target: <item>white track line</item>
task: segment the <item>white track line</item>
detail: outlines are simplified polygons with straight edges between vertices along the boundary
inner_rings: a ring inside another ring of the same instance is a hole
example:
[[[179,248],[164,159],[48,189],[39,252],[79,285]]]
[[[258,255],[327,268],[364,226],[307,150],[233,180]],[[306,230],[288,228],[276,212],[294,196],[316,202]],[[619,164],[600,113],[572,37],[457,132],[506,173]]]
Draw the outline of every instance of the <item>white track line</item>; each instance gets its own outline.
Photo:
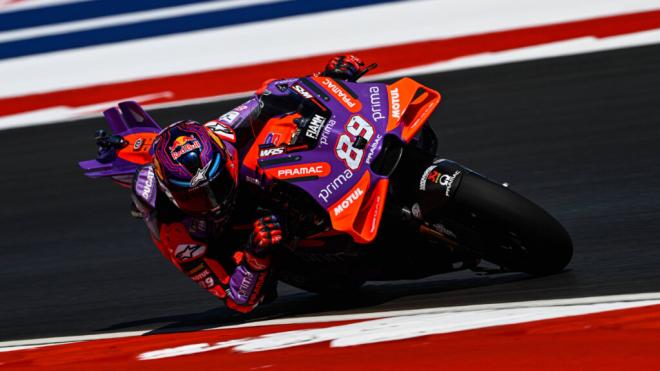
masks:
[[[591,314],[650,305],[660,304],[660,299],[636,302],[621,302],[590,304],[580,304],[564,306],[548,306],[477,310],[400,315],[316,328],[306,328],[295,330],[288,330],[277,327],[265,329],[277,332],[265,332],[260,335],[222,341],[214,343],[201,343],[196,339],[194,344],[185,344],[174,347],[156,349],[141,353],[137,359],[144,360],[159,359],[206,352],[226,348],[239,352],[257,352],[287,348],[325,342],[329,342],[330,347],[344,347],[415,338],[424,336],[487,328],[497,326],[520,324],[537,321]]]
[[[563,307],[607,304],[611,304],[615,306],[606,306],[602,308],[628,308],[660,304],[660,292],[650,293],[574,298],[488,304],[463,306],[418,309],[350,314],[326,315],[311,317],[296,317],[253,322],[238,325],[222,326],[208,330],[212,330],[292,324],[321,323],[341,321],[362,320],[419,315],[435,315],[457,313],[465,313],[495,310],[502,310],[526,308],[557,307]],[[151,330],[84,335],[9,341],[0,342],[0,352],[37,347],[84,341],[140,336],[149,332]],[[556,317],[571,315],[570,310],[561,312],[565,314]]]
[[[315,323],[341,321],[359,320],[400,316],[445,313],[472,312],[477,311],[522,308],[547,307],[553,307],[609,303],[638,302],[660,301],[660,292],[654,293],[630,294],[619,295],[563,299],[557,299],[517,302],[499,303],[449,307],[444,307],[391,311],[350,314],[330,315],[310,317],[297,317],[262,321],[247,323],[239,325],[224,326],[208,329],[210,330],[274,325]]]

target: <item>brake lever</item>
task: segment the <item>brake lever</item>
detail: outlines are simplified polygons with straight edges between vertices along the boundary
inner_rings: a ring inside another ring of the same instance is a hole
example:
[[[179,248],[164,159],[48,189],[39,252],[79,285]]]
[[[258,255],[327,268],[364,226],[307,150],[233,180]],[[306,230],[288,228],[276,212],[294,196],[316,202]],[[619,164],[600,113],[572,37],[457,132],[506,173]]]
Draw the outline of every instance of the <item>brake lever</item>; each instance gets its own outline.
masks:
[[[94,138],[98,147],[97,157],[97,161],[104,163],[108,163],[112,161],[116,158],[116,150],[126,147],[129,143],[122,136],[118,135],[114,135],[110,136],[103,130],[96,130]]]
[[[355,81],[356,81],[370,71],[378,67],[378,64],[376,63],[372,63],[360,72],[355,79]]]

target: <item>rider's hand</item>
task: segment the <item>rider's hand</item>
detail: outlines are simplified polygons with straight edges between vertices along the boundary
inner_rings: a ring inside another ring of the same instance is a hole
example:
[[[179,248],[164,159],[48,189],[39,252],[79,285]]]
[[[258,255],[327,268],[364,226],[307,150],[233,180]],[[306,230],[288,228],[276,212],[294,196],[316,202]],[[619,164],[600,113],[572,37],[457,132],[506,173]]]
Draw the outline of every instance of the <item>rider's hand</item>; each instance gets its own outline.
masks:
[[[263,256],[267,254],[272,247],[281,243],[283,236],[282,227],[275,215],[269,215],[260,218],[254,223],[254,227],[250,239],[249,250],[257,256]]]
[[[364,62],[359,58],[353,55],[341,55],[333,58],[329,61],[321,75],[324,76],[341,79],[354,82],[363,75],[363,73],[366,68]]]

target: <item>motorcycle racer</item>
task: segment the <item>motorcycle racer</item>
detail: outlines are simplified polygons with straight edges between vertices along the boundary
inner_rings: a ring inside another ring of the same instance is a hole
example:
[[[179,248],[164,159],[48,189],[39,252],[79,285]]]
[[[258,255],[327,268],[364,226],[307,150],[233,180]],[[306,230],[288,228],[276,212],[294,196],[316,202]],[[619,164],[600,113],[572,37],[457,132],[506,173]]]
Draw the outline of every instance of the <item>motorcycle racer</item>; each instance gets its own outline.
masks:
[[[273,271],[273,251],[285,239],[284,227],[278,216],[259,208],[268,203],[252,190],[246,191],[238,176],[240,164],[261,124],[274,115],[300,110],[301,98],[290,89],[294,79],[266,81],[252,98],[216,119],[203,125],[191,120],[176,122],[159,133],[153,144],[154,155],[151,163],[137,169],[132,186],[132,196],[136,214],[144,218],[156,245],[164,256],[192,280],[215,296],[225,301],[227,307],[243,313],[250,312],[261,303],[276,298],[276,278]],[[365,66],[359,58],[349,55],[332,57],[323,71],[315,74],[354,82],[376,65]]]

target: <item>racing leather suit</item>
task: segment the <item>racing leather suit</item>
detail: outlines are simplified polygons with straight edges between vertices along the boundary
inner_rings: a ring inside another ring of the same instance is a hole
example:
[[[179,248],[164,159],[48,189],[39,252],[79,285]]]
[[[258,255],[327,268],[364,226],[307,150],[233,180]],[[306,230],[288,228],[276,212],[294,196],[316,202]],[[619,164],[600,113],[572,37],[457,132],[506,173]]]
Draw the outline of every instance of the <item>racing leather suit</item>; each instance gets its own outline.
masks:
[[[174,205],[158,186],[152,164],[137,169],[133,182],[132,195],[135,206],[148,225],[153,240],[163,255],[179,269],[200,286],[224,301],[229,308],[244,313],[251,311],[263,302],[273,300],[276,296],[276,278],[273,273],[271,252],[267,249],[255,249],[254,232],[255,221],[261,222],[259,208],[263,203],[267,203],[259,189],[240,177],[236,204],[228,219],[217,220],[186,215]],[[267,119],[275,115],[300,110],[303,99],[290,88],[297,79],[267,80],[252,98],[205,125],[225,125],[231,127],[236,134],[236,146],[240,163]],[[329,64],[324,73],[346,73],[345,65],[337,64],[336,57]],[[350,79],[350,77],[336,74],[332,77]],[[354,61],[349,61],[357,67],[351,71],[361,71]]]

